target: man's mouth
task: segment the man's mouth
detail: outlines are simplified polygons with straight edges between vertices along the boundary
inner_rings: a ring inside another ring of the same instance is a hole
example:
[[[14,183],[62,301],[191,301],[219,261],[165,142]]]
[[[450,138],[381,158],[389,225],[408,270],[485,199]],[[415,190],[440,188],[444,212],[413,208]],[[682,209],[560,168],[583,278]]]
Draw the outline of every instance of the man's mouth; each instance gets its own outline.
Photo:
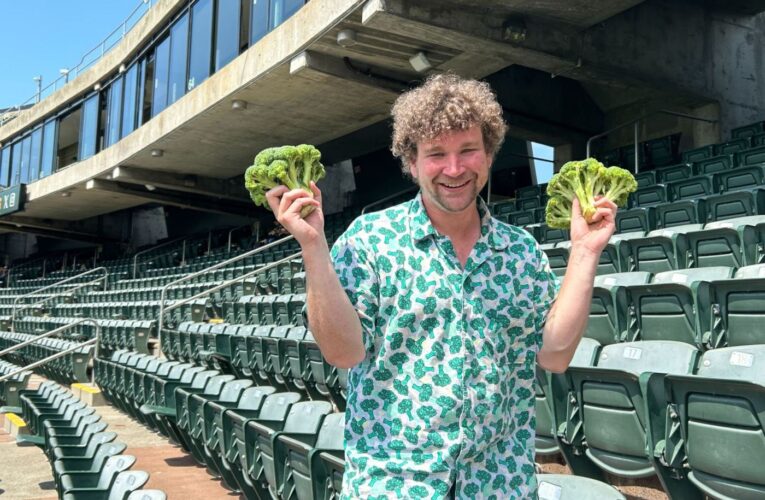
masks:
[[[449,190],[455,191],[460,189],[468,185],[470,181],[469,180],[459,183],[455,182],[445,183],[440,183],[441,186]]]

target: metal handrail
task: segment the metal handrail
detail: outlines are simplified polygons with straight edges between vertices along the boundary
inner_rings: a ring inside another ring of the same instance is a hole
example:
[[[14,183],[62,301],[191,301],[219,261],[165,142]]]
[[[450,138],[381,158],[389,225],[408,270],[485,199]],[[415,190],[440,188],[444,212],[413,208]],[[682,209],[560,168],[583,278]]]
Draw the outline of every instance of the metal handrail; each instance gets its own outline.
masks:
[[[158,330],[159,350],[162,354],[162,338],[163,318],[165,314],[186,304],[222,289],[229,287],[238,282],[242,281],[269,270],[273,268],[301,257],[303,251],[301,251],[254,270],[246,273],[244,275],[236,277],[205,290],[191,297],[185,298],[174,303],[165,308],[164,305],[164,295],[165,289],[163,289],[162,294]]]
[[[638,126],[641,121],[657,114],[666,114],[683,118],[710,123],[717,123],[718,120],[704,118],[668,110],[659,110],[645,114],[635,119],[623,123],[603,132],[588,138],[586,145],[586,157],[590,158],[591,144],[593,140],[606,136],[615,131],[629,126],[634,124],[635,168],[636,173],[639,166],[639,142],[638,137],[639,133]]]
[[[0,376],[0,383],[20,373],[35,368],[83,347],[90,345],[95,344],[94,358],[98,358],[101,333],[101,326],[95,319],[89,318],[83,318],[74,322],[36,336],[32,339],[10,347],[0,352],[0,357],[8,353],[36,342],[43,338],[48,337],[66,330],[83,323],[92,323],[96,328],[96,334],[94,338],[83,342],[43,359],[32,363],[11,373]]]
[[[108,285],[108,270],[104,267],[98,267],[63,280],[25,294],[16,298],[13,303],[13,307],[12,318],[15,319],[16,306],[19,301],[49,289],[57,287],[81,277],[94,273],[98,271],[103,271],[104,275],[102,279],[104,279],[104,290],[106,290]]]
[[[160,299],[159,331],[161,331],[163,325],[164,305],[167,289],[170,287],[189,280],[201,275],[228,265],[235,262],[264,251],[268,249],[294,239],[294,236],[290,235],[284,238],[249,251],[194,273],[184,276],[166,284],[161,290]]]
[[[252,224],[246,224],[230,229],[228,233],[227,244],[227,251],[230,252],[232,243],[232,236],[233,232],[246,227],[248,227]],[[258,220],[258,225],[259,227],[260,223]]]
[[[374,206],[378,205],[402,195],[407,193],[411,191],[415,191],[419,189],[419,186],[414,186],[395,193],[385,197],[381,199],[371,203],[363,207],[361,213],[362,215],[366,213],[367,209]]]
[[[86,287],[91,286],[104,279],[104,277],[101,277],[94,280],[79,284],[79,285],[51,295],[35,303],[29,304],[25,304],[23,307],[15,308],[12,313],[12,321],[15,320],[16,311],[22,311],[35,308],[42,305],[50,300],[75,292]],[[12,325],[12,331],[14,331]]]
[[[37,90],[32,96],[22,103],[7,109],[0,116],[0,127],[13,117],[9,116],[19,112],[26,106],[32,106],[41,100],[43,94],[48,92],[51,88],[56,89],[61,80],[65,80],[65,84],[69,82],[71,73],[76,77],[89,66],[97,61],[102,57],[121,40],[125,37],[129,30],[128,25],[131,19],[143,6],[148,4],[148,8],[130,26],[130,30],[148,12],[156,0],[140,0],[138,4],[130,14],[126,17],[124,21],[105,37],[92,49],[84,54],[76,66],[63,73],[57,78],[45,87]],[[120,38],[107,47],[106,45],[110,38],[121,30]],[[88,57],[99,49],[101,53],[98,57],[86,63]]]
[[[139,256],[146,253],[154,251],[158,249],[169,245],[178,243],[179,241],[183,241],[183,252],[185,257],[185,252],[186,242],[188,238],[181,240],[181,238],[176,238],[176,239],[157,245],[145,250],[136,253],[134,257],[133,270],[132,278],[136,280],[137,265],[137,261]]]

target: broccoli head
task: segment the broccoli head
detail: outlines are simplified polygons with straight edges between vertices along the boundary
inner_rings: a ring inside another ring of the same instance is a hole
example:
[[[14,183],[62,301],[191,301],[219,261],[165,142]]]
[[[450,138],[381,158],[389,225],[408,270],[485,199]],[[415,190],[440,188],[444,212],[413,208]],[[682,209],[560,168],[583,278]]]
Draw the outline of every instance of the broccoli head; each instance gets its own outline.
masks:
[[[253,165],[247,168],[244,177],[246,187],[254,204],[269,208],[265,194],[269,190],[279,185],[283,185],[290,189],[303,189],[313,198],[313,193],[310,187],[311,181],[317,181],[324,177],[326,173],[324,167],[320,162],[321,154],[314,146],[303,144],[296,146],[286,146],[267,148],[256,155]],[[314,206],[306,206],[301,212],[301,216],[305,217],[313,211]]]
[[[596,212],[595,203],[595,198],[600,195],[609,198],[618,206],[624,206],[627,202],[629,194],[637,189],[637,182],[630,172],[618,167],[606,167],[595,159],[589,158],[582,161],[574,161],[564,164],[560,171],[552,177],[547,186],[547,193],[550,197],[546,209],[546,221],[548,226],[556,228],[569,228],[570,222],[572,203],[574,196],[578,198],[583,216],[589,223]]]

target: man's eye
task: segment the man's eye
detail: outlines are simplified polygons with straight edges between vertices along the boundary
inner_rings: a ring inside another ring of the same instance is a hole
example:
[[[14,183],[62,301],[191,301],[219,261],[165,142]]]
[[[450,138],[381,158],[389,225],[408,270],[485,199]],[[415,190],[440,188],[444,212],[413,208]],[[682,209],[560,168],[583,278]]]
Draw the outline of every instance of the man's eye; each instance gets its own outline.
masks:
[[[428,155],[428,157],[435,158],[439,158],[444,156],[444,153],[440,152],[433,152]]]
[[[460,152],[463,154],[471,153],[477,151],[477,149],[473,148],[468,148],[470,149],[465,149]]]

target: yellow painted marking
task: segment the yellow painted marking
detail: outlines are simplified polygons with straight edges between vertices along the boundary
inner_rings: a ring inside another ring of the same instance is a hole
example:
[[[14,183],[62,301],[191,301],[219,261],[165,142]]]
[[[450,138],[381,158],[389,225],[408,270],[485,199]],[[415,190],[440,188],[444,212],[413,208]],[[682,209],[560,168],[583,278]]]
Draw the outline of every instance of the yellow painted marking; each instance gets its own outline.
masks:
[[[97,387],[92,387],[88,385],[81,383],[74,383],[76,384],[72,384],[72,388],[76,388],[81,390],[82,391],[92,394],[97,394],[101,392],[99,388]]]
[[[26,425],[22,418],[21,418],[17,415],[13,413],[6,413],[5,416],[7,419],[17,427],[25,427]]]

